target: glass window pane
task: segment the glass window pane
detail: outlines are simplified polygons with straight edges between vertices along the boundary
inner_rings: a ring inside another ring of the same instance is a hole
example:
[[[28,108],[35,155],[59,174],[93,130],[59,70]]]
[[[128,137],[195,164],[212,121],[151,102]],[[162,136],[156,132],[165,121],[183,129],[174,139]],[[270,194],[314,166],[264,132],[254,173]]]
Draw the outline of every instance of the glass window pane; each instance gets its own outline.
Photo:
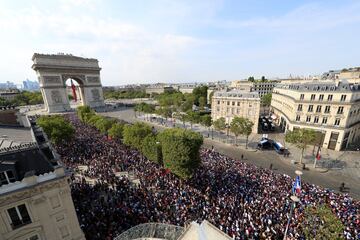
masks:
[[[19,205],[18,208],[22,218],[23,222],[26,223],[31,221],[30,217],[26,208],[25,204],[21,204],[23,205]]]

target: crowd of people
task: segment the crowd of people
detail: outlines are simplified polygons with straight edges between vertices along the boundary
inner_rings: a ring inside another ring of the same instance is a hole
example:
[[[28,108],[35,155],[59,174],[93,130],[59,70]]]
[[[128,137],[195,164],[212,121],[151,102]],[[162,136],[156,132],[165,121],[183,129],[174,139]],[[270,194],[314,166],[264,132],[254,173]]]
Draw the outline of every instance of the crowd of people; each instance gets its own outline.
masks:
[[[187,180],[180,179],[159,165],[148,160],[137,151],[129,148],[119,141],[109,140],[95,129],[80,122],[75,115],[69,115],[70,120],[76,129],[76,135],[73,141],[56,146],[58,152],[62,157],[63,164],[74,172],[78,172],[77,167],[84,164],[87,168],[80,177],[73,177],[71,185],[74,203],[79,220],[87,239],[112,239],[126,230],[141,223],[158,222],[184,226],[193,221],[208,220],[224,232],[235,239],[282,239],[288,219],[292,202],[290,198],[293,179],[287,175],[275,173],[271,170],[257,167],[226,156],[209,149],[201,149],[202,164],[196,171],[191,179]],[[306,206],[317,206],[324,204],[330,206],[334,214],[341,220],[345,227],[343,234],[345,239],[360,239],[360,202],[353,199],[345,194],[338,194],[311,184],[303,183],[299,197],[300,201],[295,207],[288,232],[288,239],[305,239],[303,227],[304,210]],[[132,172],[140,180],[140,184],[136,186],[125,176],[116,176],[116,172]],[[87,178],[96,179],[96,184],[89,184]]]

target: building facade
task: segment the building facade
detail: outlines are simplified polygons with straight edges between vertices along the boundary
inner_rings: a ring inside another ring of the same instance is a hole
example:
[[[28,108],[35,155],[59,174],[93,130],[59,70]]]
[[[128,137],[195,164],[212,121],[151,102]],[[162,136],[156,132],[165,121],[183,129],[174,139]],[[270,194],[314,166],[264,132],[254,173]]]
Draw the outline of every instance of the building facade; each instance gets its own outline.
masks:
[[[254,123],[253,129],[253,133],[258,133],[258,122],[260,111],[260,98],[258,92],[246,92],[235,90],[225,92],[227,91],[217,91],[213,94],[211,107],[212,113],[211,113],[213,121],[223,117],[225,118],[227,124],[230,124],[232,120],[235,116],[247,118]]]
[[[273,116],[284,131],[293,130],[297,128],[309,128],[314,130],[323,134],[322,141],[322,147],[339,151],[345,149],[360,140],[360,85],[346,82],[347,81],[321,81],[321,82],[285,84],[279,84],[274,88],[272,96],[271,109]]]
[[[0,240],[85,240],[84,235],[79,225],[71,195],[71,191],[69,185],[69,174],[65,173],[64,169],[58,162],[56,155],[48,144],[46,136],[38,128],[31,133],[36,142],[21,144],[12,144],[8,147],[0,148]]]
[[[254,91],[259,93],[260,98],[265,95],[272,92],[273,89],[278,82],[276,81],[263,81],[265,82],[260,81],[256,81],[252,82],[248,81],[236,80],[238,81],[234,81],[231,83],[231,87],[241,91],[245,91],[252,92]]]

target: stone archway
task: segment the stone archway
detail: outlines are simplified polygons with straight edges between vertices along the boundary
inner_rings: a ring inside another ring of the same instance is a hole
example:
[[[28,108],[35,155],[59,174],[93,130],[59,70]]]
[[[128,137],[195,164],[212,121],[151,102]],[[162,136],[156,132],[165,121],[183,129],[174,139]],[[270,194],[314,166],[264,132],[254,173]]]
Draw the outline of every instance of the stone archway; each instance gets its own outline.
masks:
[[[80,92],[83,105],[87,105],[93,108],[104,107],[104,101],[100,75],[101,68],[99,67],[97,59],[79,57],[70,55],[60,54],[53,55],[45,54],[39,54],[35,53],[32,58],[33,62],[32,68],[36,71],[40,85],[40,89],[44,100],[45,110],[50,113],[69,111],[70,107],[66,89],[66,80],[70,78],[76,80],[80,87]]]

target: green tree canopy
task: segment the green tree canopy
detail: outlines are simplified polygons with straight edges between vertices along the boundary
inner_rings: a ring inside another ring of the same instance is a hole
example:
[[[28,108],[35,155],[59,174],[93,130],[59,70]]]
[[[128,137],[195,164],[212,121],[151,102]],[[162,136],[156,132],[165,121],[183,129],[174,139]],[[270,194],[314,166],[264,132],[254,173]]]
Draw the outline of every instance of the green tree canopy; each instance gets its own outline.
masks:
[[[88,106],[80,106],[78,107],[77,107],[76,111],[77,115],[82,122],[87,123],[88,120],[94,115],[95,115],[95,112]]]
[[[104,89],[104,98],[107,99],[126,99],[143,98],[147,98],[151,95],[149,94],[148,94],[143,90],[122,90],[108,89]]]
[[[212,124],[212,120],[211,115],[207,114],[204,115],[203,114],[200,118],[200,121],[202,125],[209,128],[209,126],[210,128]]]
[[[60,143],[64,141],[68,141],[72,139],[75,132],[75,130],[69,121],[66,120],[63,116],[57,115],[54,115],[50,116],[43,116],[37,119],[37,123],[44,131],[48,137],[52,142],[56,144]]]
[[[167,129],[160,133],[159,132],[158,138],[162,146],[162,154],[163,158],[164,166],[169,169],[175,174],[182,178],[186,179],[190,177],[194,171],[201,163],[199,151],[201,146],[203,142],[203,138],[201,134],[188,130],[176,128]]]
[[[150,126],[144,123],[136,122],[138,123],[136,123],[132,125],[126,125],[124,126],[123,135],[123,139],[125,144],[129,146],[133,147],[139,150],[141,150],[142,146],[142,142],[145,137],[153,133]]]
[[[315,206],[317,207],[310,206],[306,207],[305,212],[304,218],[304,222],[301,223],[303,227],[304,234],[307,240],[308,239],[320,240],[327,239],[340,240],[345,239],[343,235],[344,226],[341,221],[332,213],[331,208],[325,205]]]
[[[107,134],[107,132],[112,126],[112,125],[116,122],[113,120],[105,117],[101,117],[100,119],[95,122],[95,127],[101,132],[99,133],[106,134]]]
[[[215,130],[220,131],[224,130],[226,127],[226,122],[224,117],[222,117],[218,119],[214,121],[213,120],[213,125],[215,129]]]
[[[141,150],[144,156],[145,156],[150,160],[160,164],[162,164],[162,158],[161,145],[156,136],[151,134],[144,138],[142,144],[142,148]]]
[[[234,117],[230,125],[230,129],[232,133],[233,132],[236,137],[235,140],[236,140],[238,135],[245,135],[246,137],[246,149],[247,147],[248,141],[248,137],[252,132],[252,130],[254,123],[249,120],[249,119],[241,117]]]
[[[123,135],[124,125],[123,123],[114,123],[108,131],[108,135],[112,138],[115,139],[121,139]]]
[[[316,134],[314,130],[310,129],[302,128],[301,129],[297,129],[293,131],[288,131],[285,136],[286,143],[287,142],[292,143],[294,144],[302,150],[302,152],[300,156],[300,164],[302,164],[303,155],[304,151],[308,145],[314,142],[316,138]]]
[[[198,86],[200,87],[195,87],[193,90],[192,94],[194,95],[194,104],[198,106],[200,105],[200,98],[202,97],[205,99],[203,100],[206,105],[207,99],[207,93],[208,87],[206,86]]]
[[[262,104],[266,106],[270,106],[271,104],[272,94],[270,93],[263,95],[261,99]]]
[[[191,110],[190,110],[186,112],[186,120],[190,122],[191,126],[192,129],[193,124],[201,122],[200,121],[200,114],[197,112],[195,112]]]
[[[254,77],[252,76],[251,75],[248,79],[248,81],[253,82],[255,81]]]

